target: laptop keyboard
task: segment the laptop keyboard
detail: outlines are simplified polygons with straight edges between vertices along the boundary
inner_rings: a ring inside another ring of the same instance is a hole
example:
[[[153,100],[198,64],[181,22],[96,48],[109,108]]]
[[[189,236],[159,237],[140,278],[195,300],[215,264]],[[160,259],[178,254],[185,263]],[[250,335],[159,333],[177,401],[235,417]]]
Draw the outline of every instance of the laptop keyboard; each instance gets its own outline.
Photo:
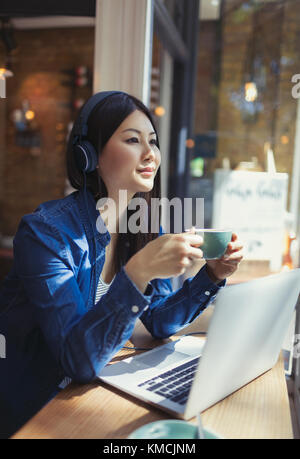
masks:
[[[163,373],[149,380],[143,382],[138,385],[138,387],[142,387],[147,390],[155,393],[182,405],[186,403],[195,372],[198,364],[199,357],[194,359],[169,371]]]

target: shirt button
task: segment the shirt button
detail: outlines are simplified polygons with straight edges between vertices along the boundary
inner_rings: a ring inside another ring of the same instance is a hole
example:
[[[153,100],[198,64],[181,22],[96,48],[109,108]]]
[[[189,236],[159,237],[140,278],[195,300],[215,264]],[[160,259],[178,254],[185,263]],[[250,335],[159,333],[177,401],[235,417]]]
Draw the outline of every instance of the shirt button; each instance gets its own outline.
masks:
[[[138,313],[139,311],[139,307],[135,305],[133,307],[132,305],[131,311],[134,313]]]
[[[210,291],[206,291],[204,292],[206,296],[209,296],[210,295]]]

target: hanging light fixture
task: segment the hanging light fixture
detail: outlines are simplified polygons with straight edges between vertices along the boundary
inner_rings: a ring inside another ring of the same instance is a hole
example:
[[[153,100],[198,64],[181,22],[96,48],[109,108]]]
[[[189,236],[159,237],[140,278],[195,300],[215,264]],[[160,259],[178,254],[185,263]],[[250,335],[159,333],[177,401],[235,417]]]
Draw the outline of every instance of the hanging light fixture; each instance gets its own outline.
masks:
[[[249,81],[251,82],[246,82],[244,86],[245,95],[244,96],[246,101],[249,102],[253,102],[257,99],[258,95],[257,86],[255,82],[253,81]]]
[[[266,79],[262,53],[260,44],[258,39],[261,28],[259,21],[259,9],[254,8],[252,15],[252,32],[250,33],[249,40],[245,56],[245,60],[241,92],[240,107],[243,121],[246,123],[256,123],[259,113],[263,110],[262,95],[265,89]]]

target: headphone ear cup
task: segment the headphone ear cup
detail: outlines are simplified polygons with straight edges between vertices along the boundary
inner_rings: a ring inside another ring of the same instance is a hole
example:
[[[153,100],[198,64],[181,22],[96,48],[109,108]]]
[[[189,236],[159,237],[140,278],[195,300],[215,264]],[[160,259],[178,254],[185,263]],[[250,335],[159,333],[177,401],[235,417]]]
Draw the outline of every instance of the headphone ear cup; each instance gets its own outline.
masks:
[[[97,154],[92,144],[88,141],[82,141],[74,146],[74,152],[75,160],[77,165],[80,170],[87,173],[95,170],[97,165],[98,159]]]

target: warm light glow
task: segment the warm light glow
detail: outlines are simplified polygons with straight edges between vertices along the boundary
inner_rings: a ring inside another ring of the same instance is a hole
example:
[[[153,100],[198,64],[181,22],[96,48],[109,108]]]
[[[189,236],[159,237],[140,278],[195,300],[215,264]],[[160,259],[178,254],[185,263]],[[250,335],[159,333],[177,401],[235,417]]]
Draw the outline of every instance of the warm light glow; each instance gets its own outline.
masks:
[[[165,110],[164,107],[160,106],[157,106],[154,111],[155,115],[160,117],[164,115],[165,114]]]
[[[0,70],[0,77],[6,77],[4,78],[11,77],[13,76],[13,72],[12,72],[9,70],[3,67],[1,67]]]
[[[192,139],[190,138],[186,140],[186,147],[189,148],[193,148],[195,145],[195,141]]]
[[[257,98],[258,93],[257,92],[257,88],[255,83],[253,82],[248,82],[246,83],[245,84],[245,100],[248,102],[254,102]]]
[[[34,111],[30,110],[27,110],[25,113],[25,118],[30,121],[31,120],[35,117],[35,115]]]
[[[289,143],[289,137],[286,135],[282,135],[281,138],[281,143],[285,145]]]

